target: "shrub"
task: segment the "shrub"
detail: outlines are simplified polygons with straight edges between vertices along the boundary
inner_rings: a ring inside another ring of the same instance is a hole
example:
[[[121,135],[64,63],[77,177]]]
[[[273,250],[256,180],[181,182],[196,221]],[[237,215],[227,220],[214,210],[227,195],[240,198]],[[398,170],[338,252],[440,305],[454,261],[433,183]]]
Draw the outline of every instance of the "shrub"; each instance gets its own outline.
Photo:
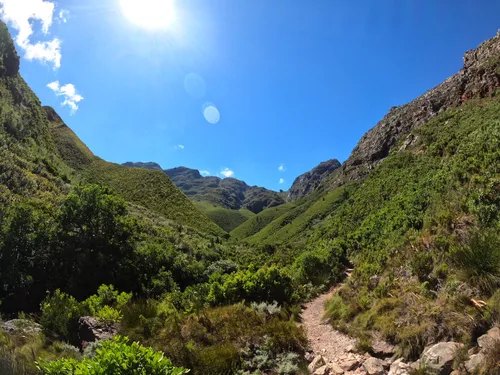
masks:
[[[484,231],[474,233],[467,245],[462,245],[455,253],[455,261],[463,272],[464,280],[473,286],[477,286],[484,292],[490,294],[500,287],[500,235],[494,230],[482,230]]]
[[[89,375],[102,374],[125,375],[139,374],[158,375],[177,375],[186,374],[188,371],[182,368],[174,367],[171,361],[164,357],[163,353],[155,351],[151,348],[144,347],[136,342],[129,344],[127,338],[119,337],[113,338],[115,339],[102,342],[101,347],[97,349],[94,357],[90,358],[86,358],[80,361],[72,359],[62,359],[50,362],[44,361],[40,361],[38,365],[41,375]]]
[[[42,313],[40,321],[44,328],[60,335],[64,338],[72,342],[76,342],[77,338],[77,324],[78,318],[84,315],[84,308],[76,299],[62,292],[58,289],[53,294],[48,296],[41,304],[41,311]]]
[[[91,315],[96,317],[108,325],[120,321],[122,316],[121,312],[125,305],[129,302],[132,297],[132,293],[119,292],[114,289],[113,285],[101,285],[96,294],[91,296],[83,302],[83,306],[88,310]]]

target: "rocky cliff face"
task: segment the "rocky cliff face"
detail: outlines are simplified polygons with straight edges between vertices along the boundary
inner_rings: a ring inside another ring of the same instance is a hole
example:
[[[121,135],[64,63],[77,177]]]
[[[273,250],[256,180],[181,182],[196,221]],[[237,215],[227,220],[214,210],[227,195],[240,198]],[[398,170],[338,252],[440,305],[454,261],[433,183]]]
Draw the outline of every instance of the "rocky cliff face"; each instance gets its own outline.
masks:
[[[298,176],[294,181],[288,192],[287,199],[289,201],[294,201],[311,193],[317,189],[324,180],[336,170],[342,166],[339,161],[335,159],[332,159],[321,163],[310,171]]]
[[[276,192],[261,187],[253,186],[249,186],[244,182],[234,178],[227,178],[223,179],[214,176],[202,177],[198,170],[182,167],[163,170],[171,179],[177,187],[193,200],[201,201],[205,201],[231,209],[236,209],[245,208],[255,213],[259,212],[266,208],[275,206],[284,203],[284,199]],[[153,162],[141,163],[128,162],[123,165],[143,168],[154,169],[162,169],[159,165]]]
[[[466,52],[463,58],[464,63],[463,67],[459,72],[413,101],[405,105],[391,108],[388,114],[373,128],[363,136],[343,166],[343,171],[333,182],[338,185],[347,181],[359,179],[371,170],[371,168],[387,156],[395,144],[413,129],[425,123],[446,109],[457,107],[471,99],[491,96],[495,94],[500,85],[500,31],[495,37],[480,44],[477,49]]]

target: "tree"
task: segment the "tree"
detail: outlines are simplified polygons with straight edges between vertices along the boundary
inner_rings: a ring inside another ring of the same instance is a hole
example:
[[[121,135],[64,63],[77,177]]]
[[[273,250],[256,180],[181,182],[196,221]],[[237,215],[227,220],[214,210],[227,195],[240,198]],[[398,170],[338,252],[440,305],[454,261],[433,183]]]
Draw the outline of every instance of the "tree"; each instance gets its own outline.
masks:
[[[95,292],[101,284],[113,284],[122,289],[127,290],[127,275],[132,272],[133,252],[136,234],[136,222],[127,215],[125,201],[114,195],[109,188],[96,185],[85,185],[76,189],[64,200],[59,217],[59,255],[57,259],[61,277],[61,284],[67,285],[66,290],[78,299],[82,299]]]

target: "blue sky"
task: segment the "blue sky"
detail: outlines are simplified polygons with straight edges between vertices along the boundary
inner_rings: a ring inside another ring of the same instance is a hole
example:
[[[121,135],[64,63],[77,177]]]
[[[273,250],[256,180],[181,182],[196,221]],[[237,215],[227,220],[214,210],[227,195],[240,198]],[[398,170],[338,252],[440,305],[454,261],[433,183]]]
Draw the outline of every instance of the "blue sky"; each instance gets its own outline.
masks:
[[[391,106],[404,104],[438,84],[461,68],[463,53],[495,35],[500,25],[500,1],[477,1],[392,0],[388,1],[280,0],[170,0],[174,15],[172,23],[159,29],[147,28],[125,15],[120,0],[0,0],[2,15],[16,39],[22,60],[21,73],[45,105],[52,105],[76,133],[99,156],[112,162],[155,161],[167,168],[181,165],[207,171],[214,175],[223,171],[250,184],[286,190],[296,176],[331,158],[346,159],[361,136],[381,119]],[[134,13],[155,22],[158,12],[136,8]],[[34,32],[26,37],[27,26]],[[145,1],[135,0],[135,8]],[[153,8],[158,0],[148,0]]]

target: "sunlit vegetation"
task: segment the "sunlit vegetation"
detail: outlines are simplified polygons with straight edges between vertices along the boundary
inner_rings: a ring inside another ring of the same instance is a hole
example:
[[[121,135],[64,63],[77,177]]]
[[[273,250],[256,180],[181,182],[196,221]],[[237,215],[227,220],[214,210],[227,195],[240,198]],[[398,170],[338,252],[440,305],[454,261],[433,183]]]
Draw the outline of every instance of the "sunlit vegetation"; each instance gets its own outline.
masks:
[[[149,374],[182,374],[189,368],[192,374],[297,374],[304,370],[302,355],[307,345],[303,330],[297,325],[300,303],[342,279],[347,267],[355,270],[327,306],[327,317],[334,326],[359,338],[360,349],[369,350],[375,333],[398,347],[400,356],[415,359],[429,342],[444,339],[470,343],[487,328],[500,322],[500,97],[473,101],[443,113],[413,132],[415,143],[401,152],[398,146],[365,178],[331,190],[324,188],[299,201],[268,208],[256,214],[246,210],[230,211],[205,202],[193,203],[160,171],[120,166],[97,159],[49,107],[44,109],[17,72],[12,43],[4,26],[0,31],[0,47],[4,49],[0,62],[0,129],[0,309],[3,320],[18,318],[20,326],[11,332],[0,331],[0,373],[9,375],[44,374],[131,374],[139,367]],[[78,336],[78,319],[90,315],[106,326],[118,327],[115,339],[85,346]],[[497,367],[498,346],[487,352],[486,368]],[[471,299],[485,301],[486,307],[478,308]]]

